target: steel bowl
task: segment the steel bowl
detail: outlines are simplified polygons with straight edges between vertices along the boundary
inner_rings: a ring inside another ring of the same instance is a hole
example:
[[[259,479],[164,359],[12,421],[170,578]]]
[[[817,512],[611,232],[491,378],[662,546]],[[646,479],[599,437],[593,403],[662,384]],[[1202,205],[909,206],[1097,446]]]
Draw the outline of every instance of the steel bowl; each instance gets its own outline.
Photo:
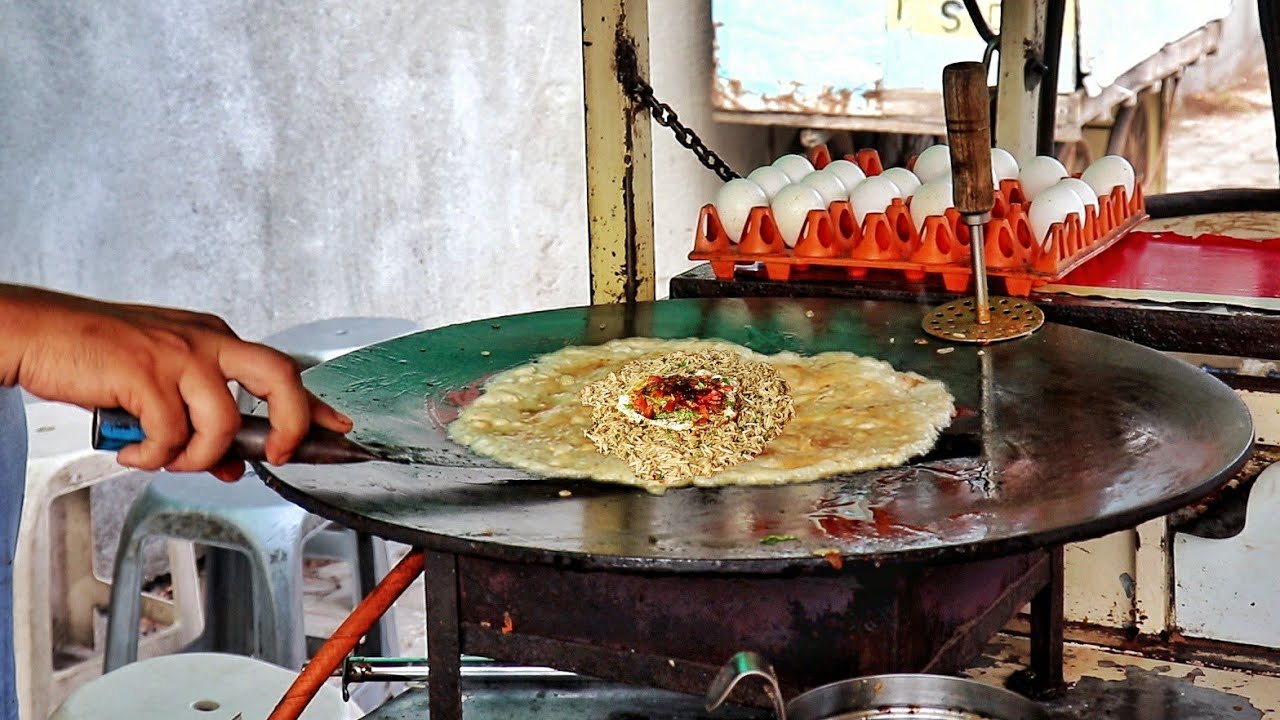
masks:
[[[814,688],[784,703],[773,667],[755,652],[740,652],[729,660],[714,681],[707,695],[707,708],[709,712],[725,702],[738,682],[748,677],[757,677],[764,680],[778,720],[985,720],[1046,720],[1048,716],[1043,708],[1025,697],[1004,689],[957,677],[923,674],[886,674],[844,680]]]

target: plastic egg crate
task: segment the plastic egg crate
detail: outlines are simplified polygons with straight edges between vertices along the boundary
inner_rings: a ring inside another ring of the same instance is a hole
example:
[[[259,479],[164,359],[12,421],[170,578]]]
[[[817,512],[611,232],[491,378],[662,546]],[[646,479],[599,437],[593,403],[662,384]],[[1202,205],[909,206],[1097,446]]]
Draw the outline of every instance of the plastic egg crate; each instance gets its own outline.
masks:
[[[953,207],[943,214],[927,217],[918,231],[909,213],[909,200],[894,199],[884,212],[868,212],[859,225],[847,200],[833,202],[825,209],[809,211],[795,246],[788,248],[768,206],[751,208],[739,243],[731,242],[712,203],[701,208],[690,260],[707,261],[718,280],[732,280],[738,266],[760,264],[766,277],[777,282],[808,276],[830,279],[841,276],[861,281],[874,271],[891,271],[914,283],[939,275],[947,290],[960,293],[968,289],[972,277],[969,230]],[[1071,212],[1064,222],[1053,223],[1043,243],[1035,239],[1028,218],[1029,207],[1018,179],[1003,179],[996,190],[992,218],[986,225],[984,240],[985,258],[989,275],[1002,278],[1008,296],[1027,296],[1035,286],[1058,280],[1115,243],[1147,216],[1141,186],[1135,182],[1132,198],[1120,184],[1098,199],[1097,208],[1085,206],[1084,218]],[[884,170],[876,150],[866,149],[846,157],[871,177]],[[830,154],[824,146],[809,152],[814,168],[821,169],[831,162]]]

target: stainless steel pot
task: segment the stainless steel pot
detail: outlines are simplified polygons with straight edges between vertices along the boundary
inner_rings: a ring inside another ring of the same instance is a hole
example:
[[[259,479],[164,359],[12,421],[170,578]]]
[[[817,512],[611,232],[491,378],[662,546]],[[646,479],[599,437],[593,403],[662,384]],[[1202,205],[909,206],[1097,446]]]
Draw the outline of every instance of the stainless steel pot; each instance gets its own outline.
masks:
[[[712,683],[707,696],[707,708],[709,712],[724,703],[738,682],[749,677],[758,677],[764,680],[778,720],[894,720],[900,718],[914,720],[1047,720],[1048,715],[1039,705],[1010,691],[969,680],[946,676],[919,674],[894,674],[870,676],[841,681],[818,687],[784,703],[775,672],[766,659],[753,652],[740,652],[729,660]]]

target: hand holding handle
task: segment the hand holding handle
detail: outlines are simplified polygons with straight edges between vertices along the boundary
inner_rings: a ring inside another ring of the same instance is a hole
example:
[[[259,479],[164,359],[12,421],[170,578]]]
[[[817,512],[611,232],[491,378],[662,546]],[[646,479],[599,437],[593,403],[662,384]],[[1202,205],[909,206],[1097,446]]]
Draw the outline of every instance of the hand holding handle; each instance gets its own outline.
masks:
[[[361,462],[387,458],[349,440],[343,435],[314,425],[292,455],[290,463],[323,464]],[[94,411],[92,426],[92,447],[98,450],[117,451],[128,445],[145,440],[145,434],[138,418],[119,408],[108,409],[100,408]],[[266,439],[271,430],[268,418],[242,413],[240,428],[232,442],[229,455],[238,459],[249,461],[266,461]]]

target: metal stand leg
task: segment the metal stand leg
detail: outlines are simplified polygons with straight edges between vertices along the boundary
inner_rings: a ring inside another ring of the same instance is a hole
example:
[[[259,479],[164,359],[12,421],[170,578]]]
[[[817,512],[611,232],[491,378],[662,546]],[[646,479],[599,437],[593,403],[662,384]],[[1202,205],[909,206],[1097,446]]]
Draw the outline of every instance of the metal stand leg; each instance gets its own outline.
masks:
[[[1050,578],[1048,584],[1034,596],[1031,603],[1030,632],[1031,654],[1031,669],[1039,690],[1048,690],[1063,684],[1063,651],[1064,637],[1063,633],[1064,617],[1063,611],[1064,583],[1064,549],[1060,546],[1050,551]]]
[[[1280,149],[1280,6],[1270,0],[1258,0],[1259,23],[1269,72],[1269,82],[1273,104],[1273,113],[1277,130],[1276,143]]]
[[[365,597],[388,572],[386,554],[381,545],[379,539],[367,533],[355,532],[356,581],[358,597],[357,602]],[[384,616],[366,637],[365,641],[357,650],[362,654],[368,656],[400,656],[399,639],[395,631],[394,610],[391,614]]]
[[[456,555],[427,551],[424,555],[425,564],[424,579],[426,594],[427,649],[429,673],[429,717],[433,720],[462,720],[461,676],[461,644]]]

